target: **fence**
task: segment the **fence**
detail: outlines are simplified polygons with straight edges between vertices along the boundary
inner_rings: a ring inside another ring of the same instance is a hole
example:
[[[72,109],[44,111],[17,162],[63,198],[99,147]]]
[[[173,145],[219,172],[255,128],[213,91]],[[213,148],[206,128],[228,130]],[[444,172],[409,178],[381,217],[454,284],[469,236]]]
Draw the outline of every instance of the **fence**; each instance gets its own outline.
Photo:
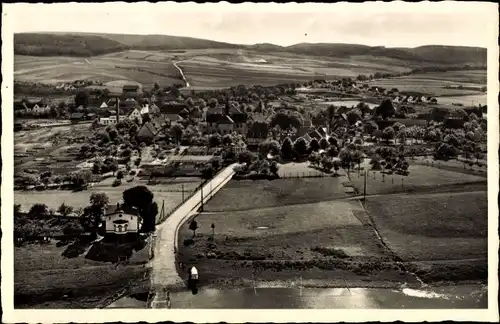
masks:
[[[331,173],[331,174],[318,171],[314,172],[312,171],[308,171],[310,172],[278,172],[280,180],[281,179],[287,179],[308,178],[319,178],[332,177],[334,173]]]

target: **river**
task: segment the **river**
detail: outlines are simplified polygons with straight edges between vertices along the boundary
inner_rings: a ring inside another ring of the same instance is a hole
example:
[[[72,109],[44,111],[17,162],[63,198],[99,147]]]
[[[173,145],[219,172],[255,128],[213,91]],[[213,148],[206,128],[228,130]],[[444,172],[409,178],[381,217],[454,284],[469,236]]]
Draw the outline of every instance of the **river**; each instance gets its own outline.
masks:
[[[191,291],[171,292],[171,307],[181,309],[355,309],[448,309],[487,308],[488,306],[486,286],[474,285],[460,285],[453,286],[436,287],[428,289],[413,289],[405,288],[397,289],[375,288],[258,288],[247,288],[224,290],[201,288],[195,296]],[[130,297],[125,297],[108,306],[110,308],[146,308],[146,302]]]

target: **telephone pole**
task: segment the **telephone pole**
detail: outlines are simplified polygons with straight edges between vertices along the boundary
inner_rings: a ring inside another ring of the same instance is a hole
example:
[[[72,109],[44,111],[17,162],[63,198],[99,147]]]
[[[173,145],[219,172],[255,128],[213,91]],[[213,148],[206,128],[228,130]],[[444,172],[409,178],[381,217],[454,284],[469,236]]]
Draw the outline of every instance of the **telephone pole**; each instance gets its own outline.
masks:
[[[203,212],[203,186],[201,186],[201,203],[200,212]]]
[[[363,201],[366,201],[366,194],[367,178],[367,173],[365,169],[364,176],[364,196]]]

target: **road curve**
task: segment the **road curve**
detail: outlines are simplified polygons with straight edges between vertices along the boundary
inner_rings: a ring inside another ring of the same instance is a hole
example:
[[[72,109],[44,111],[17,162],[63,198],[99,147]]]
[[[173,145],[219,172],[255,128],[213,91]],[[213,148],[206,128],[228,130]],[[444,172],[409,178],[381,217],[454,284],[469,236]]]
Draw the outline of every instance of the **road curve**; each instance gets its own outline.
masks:
[[[185,76],[182,70],[177,64],[178,63],[183,62],[181,61],[176,61],[178,62],[173,62],[173,64],[179,71],[182,77],[184,82],[185,82],[185,87],[188,88],[190,87],[190,85]]]
[[[175,258],[175,253],[177,249],[177,236],[179,228],[187,219],[194,214],[201,204],[202,190],[203,192],[203,200],[205,203],[223,187],[228,182],[229,182],[234,174],[234,167],[238,164],[233,164],[220,171],[213,179],[208,182],[172,214],[161,224],[157,226],[154,248],[154,257],[150,263],[151,271],[151,289],[154,294],[150,307],[153,308],[164,308],[166,299],[165,293],[165,289],[173,289],[183,287],[183,280],[177,272]]]

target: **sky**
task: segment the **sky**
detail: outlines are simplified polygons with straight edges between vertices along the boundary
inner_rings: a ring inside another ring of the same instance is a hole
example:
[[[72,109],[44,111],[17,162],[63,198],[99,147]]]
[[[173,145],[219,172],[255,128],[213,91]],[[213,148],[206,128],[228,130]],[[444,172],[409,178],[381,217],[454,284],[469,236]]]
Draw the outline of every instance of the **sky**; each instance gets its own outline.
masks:
[[[4,10],[10,17],[12,32],[78,32],[132,34],[158,34],[193,37],[240,44],[271,43],[285,46],[303,42],[312,43],[344,43],[394,47],[412,47],[424,45],[451,45],[488,47],[498,30],[498,4],[482,2],[431,2],[408,3],[399,1],[388,3],[379,2],[320,4],[256,4],[252,3],[236,4],[221,3],[217,4],[171,3],[152,4],[148,3],[32,4],[12,4],[4,6]]]

